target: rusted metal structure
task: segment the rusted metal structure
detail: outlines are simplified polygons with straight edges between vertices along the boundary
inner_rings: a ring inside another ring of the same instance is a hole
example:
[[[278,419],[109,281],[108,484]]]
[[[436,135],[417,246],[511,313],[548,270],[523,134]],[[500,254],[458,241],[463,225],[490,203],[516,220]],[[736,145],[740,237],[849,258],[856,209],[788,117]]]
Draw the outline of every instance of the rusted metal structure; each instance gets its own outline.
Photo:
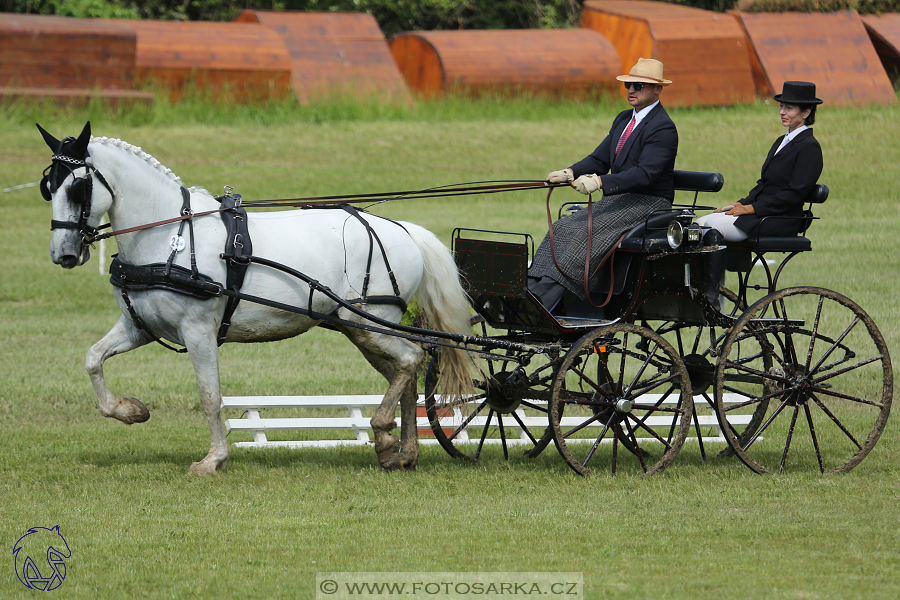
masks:
[[[304,104],[315,100],[348,95],[361,99],[393,100],[406,103],[411,101],[409,91],[392,58],[383,34],[373,16],[363,13],[319,12],[280,12],[253,10],[244,10],[235,21],[242,23],[257,23],[275,32],[282,39],[290,58],[292,88],[297,99]]]
[[[614,76],[620,74],[619,59],[613,46],[606,38],[590,30],[492,30],[488,31],[420,31],[397,34],[390,41],[391,53],[410,88],[424,97],[434,97],[449,93],[472,95],[492,94],[513,95],[522,93],[564,97],[583,97],[620,87]]]
[[[136,44],[134,30],[122,25],[75,18],[14,14],[5,13],[0,15],[0,97],[25,97],[59,99],[64,101],[85,100],[95,97],[116,101],[150,101],[151,94],[134,91]]]
[[[641,58],[654,58],[664,63],[666,77],[674,82],[666,91],[664,101],[667,106],[702,105],[726,105],[751,102],[756,98],[746,38],[739,25],[729,15],[667,3],[638,0],[587,0],[583,6],[580,27],[596,30],[610,40],[618,52],[624,74]]]
[[[734,13],[746,32],[756,58],[754,69],[760,96],[769,97],[787,80],[814,81],[820,97],[831,105],[862,104],[868,103],[887,104],[896,102],[897,96],[860,16],[854,10],[829,13]]]

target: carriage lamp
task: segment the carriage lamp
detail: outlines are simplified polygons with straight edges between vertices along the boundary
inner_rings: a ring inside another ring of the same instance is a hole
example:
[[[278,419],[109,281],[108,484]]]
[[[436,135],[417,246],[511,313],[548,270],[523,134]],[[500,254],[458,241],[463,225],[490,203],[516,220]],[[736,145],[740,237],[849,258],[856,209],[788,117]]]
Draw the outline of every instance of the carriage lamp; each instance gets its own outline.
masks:
[[[667,239],[669,246],[673,249],[678,249],[683,242],[684,236],[684,227],[677,219],[670,222],[667,232]]]
[[[691,223],[686,230],[686,237],[687,241],[693,243],[701,241],[702,236],[702,232],[700,226],[696,223]]]
[[[692,243],[699,242],[702,237],[702,232],[699,225],[695,223],[691,223],[686,226],[679,220],[674,220],[670,222],[667,232],[667,239],[669,246],[673,249],[678,249],[685,242]]]

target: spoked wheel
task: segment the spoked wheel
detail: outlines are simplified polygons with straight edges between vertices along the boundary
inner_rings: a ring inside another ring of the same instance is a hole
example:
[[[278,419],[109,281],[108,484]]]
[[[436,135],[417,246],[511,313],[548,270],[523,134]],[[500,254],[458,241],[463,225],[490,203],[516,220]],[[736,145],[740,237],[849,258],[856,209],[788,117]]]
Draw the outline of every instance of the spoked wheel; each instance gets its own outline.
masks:
[[[441,446],[453,457],[472,462],[478,461],[485,444],[500,444],[507,460],[512,446],[522,447],[528,457],[533,457],[540,453],[552,439],[552,434],[547,425],[547,401],[554,372],[553,363],[545,360],[542,365],[536,357],[526,370],[515,362],[480,360],[485,377],[474,381],[476,394],[447,402],[435,395],[439,374],[436,361],[432,360],[427,371],[425,381],[425,406],[433,434]]]
[[[739,319],[725,341],[717,364],[715,393],[717,414],[721,423],[730,422],[730,427],[723,427],[730,447],[748,467],[758,473],[811,470],[816,469],[823,473],[845,473],[854,467],[871,451],[884,428],[891,407],[893,385],[891,360],[883,337],[870,317],[855,303],[839,293],[815,287],[796,287],[775,292],[758,301]]]
[[[672,462],[682,446],[691,426],[693,403],[690,379],[681,358],[667,341],[651,330],[633,325],[621,324],[598,329],[586,335],[573,346],[561,363],[551,391],[549,418],[557,447],[567,464],[579,474],[585,475],[602,468],[617,472],[652,474],[662,470]]]

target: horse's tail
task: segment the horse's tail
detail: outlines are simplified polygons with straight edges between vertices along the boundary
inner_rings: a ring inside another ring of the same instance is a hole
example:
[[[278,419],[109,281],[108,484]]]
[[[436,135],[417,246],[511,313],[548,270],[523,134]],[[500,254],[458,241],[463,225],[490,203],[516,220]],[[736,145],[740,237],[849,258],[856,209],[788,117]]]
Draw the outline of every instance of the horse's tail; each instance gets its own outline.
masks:
[[[431,232],[414,224],[403,223],[413,241],[422,253],[424,265],[422,281],[416,295],[417,301],[431,327],[436,330],[463,335],[472,335],[470,320],[471,310],[467,295],[460,282],[457,268],[449,249]],[[440,347],[440,376],[439,387],[440,393],[453,399],[473,392],[473,363],[468,353],[463,350],[447,347]]]

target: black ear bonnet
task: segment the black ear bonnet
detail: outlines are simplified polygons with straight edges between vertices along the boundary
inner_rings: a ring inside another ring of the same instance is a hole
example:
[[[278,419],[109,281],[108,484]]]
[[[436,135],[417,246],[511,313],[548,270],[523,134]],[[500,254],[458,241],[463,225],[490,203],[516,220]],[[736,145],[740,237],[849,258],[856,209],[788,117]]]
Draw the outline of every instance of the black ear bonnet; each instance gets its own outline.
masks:
[[[60,141],[47,132],[38,124],[37,126],[47,144],[54,152],[51,165],[44,172],[40,185],[41,196],[49,202],[52,196],[74,170],[84,165],[88,158],[87,147],[90,137],[90,125],[88,121],[79,138],[67,137]],[[81,180],[75,184],[81,188],[76,196],[74,186],[69,199],[77,204],[83,202],[90,190],[89,178],[86,184]]]

